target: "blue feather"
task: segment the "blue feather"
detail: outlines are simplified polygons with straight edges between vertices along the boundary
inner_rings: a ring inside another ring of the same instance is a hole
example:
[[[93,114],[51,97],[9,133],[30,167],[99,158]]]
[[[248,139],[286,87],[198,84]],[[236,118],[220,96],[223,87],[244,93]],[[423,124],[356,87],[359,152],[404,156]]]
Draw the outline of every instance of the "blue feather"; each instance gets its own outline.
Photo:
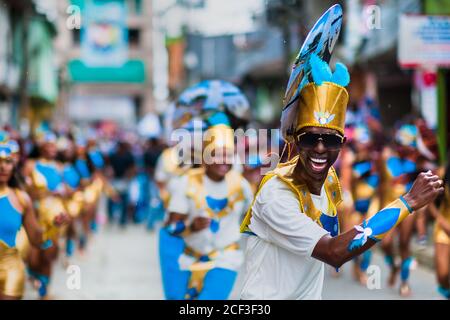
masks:
[[[336,63],[335,71],[334,72],[332,76],[330,81],[337,84],[342,86],[345,87],[350,83],[350,76],[347,68],[344,64],[340,63]]]
[[[317,85],[321,85],[324,82],[330,81],[332,76],[332,73],[330,68],[328,64],[315,54],[312,54],[310,58],[311,73],[314,81]]]

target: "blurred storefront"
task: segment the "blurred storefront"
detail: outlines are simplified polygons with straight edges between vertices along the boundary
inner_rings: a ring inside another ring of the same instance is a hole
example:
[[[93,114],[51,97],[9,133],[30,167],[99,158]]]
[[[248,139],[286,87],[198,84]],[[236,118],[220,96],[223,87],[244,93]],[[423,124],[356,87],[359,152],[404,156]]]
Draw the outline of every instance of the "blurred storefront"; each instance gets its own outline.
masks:
[[[439,32],[440,36],[437,40],[440,46],[440,57],[443,61],[439,64],[435,64],[433,67],[436,72],[433,78],[436,82],[435,90],[432,98],[436,99],[438,108],[437,117],[437,124],[439,136],[440,148],[440,157],[442,162],[447,162],[450,139],[450,53],[450,0],[426,0],[424,6],[424,13],[433,16],[444,16],[439,27]]]
[[[49,118],[58,95],[57,71],[54,59],[53,39],[56,34],[55,22],[56,14],[54,6],[56,2],[51,0],[29,0],[9,1],[1,0],[0,5],[0,41],[2,45],[0,49],[0,122],[15,127],[20,127],[25,132]]]
[[[447,93],[449,88],[450,46],[450,1],[424,1],[422,14],[418,15],[401,14],[400,19],[400,29],[398,55],[399,63],[403,69],[412,71],[414,76],[414,91],[416,95],[416,102],[418,108],[430,127],[437,131],[439,140],[441,162],[445,162],[447,158],[449,135],[449,116],[448,111],[450,106]]]
[[[149,112],[153,111],[154,107],[152,88],[152,40],[151,1],[133,0],[73,0],[71,1],[59,1],[59,27],[62,31],[57,40],[57,46],[63,81],[61,88],[63,97],[60,101],[59,118],[83,125],[104,120],[113,121],[125,127],[133,127],[136,123],[138,118]],[[68,18],[67,8],[71,8],[74,15],[79,9],[80,19],[80,26],[66,27]]]
[[[167,78],[159,77],[166,81],[170,98],[176,97],[186,86],[205,79],[223,79],[239,85],[247,94],[253,107],[255,119],[264,122],[270,122],[278,116],[279,105],[273,101],[279,101],[281,94],[279,85],[283,72],[283,46],[282,33],[275,28],[268,26],[265,20],[265,3],[261,0],[250,0],[243,2],[239,0],[232,0],[225,2],[210,0],[194,0],[178,1],[172,0],[159,5],[155,19],[161,22],[159,26],[164,34],[167,54]],[[213,16],[214,24],[210,23]]]

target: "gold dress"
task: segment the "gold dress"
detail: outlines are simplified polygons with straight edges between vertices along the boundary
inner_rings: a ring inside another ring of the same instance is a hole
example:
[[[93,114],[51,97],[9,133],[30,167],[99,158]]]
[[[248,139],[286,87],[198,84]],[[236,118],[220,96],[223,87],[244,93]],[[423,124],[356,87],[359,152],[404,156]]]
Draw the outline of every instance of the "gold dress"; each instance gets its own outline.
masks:
[[[32,183],[31,188],[37,199],[36,200],[35,204],[39,222],[43,228],[47,239],[57,240],[61,230],[60,228],[54,225],[53,220],[59,215],[68,211],[61,196],[54,195],[54,193],[60,191],[64,188],[63,181],[63,174],[62,169],[57,161],[37,160],[34,166],[34,169],[31,174],[31,179]]]
[[[25,278],[25,267],[19,251],[16,244],[16,239],[22,224],[22,218],[23,212],[13,206],[8,196],[9,192],[0,195],[0,294],[12,297],[21,298],[24,292]]]
[[[448,234],[443,230],[439,224],[440,223],[436,223],[434,229],[434,239],[435,243],[445,244],[446,245],[450,245],[450,238]],[[445,195],[442,203],[440,207],[440,213],[446,220],[446,221],[450,223],[450,192],[448,188],[445,188]]]

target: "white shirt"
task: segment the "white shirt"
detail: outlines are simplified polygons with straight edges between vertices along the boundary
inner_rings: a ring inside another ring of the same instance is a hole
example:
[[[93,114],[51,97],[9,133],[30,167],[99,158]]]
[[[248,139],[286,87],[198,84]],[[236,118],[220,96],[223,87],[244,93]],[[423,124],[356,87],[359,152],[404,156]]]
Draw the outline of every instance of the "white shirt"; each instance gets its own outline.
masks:
[[[186,245],[201,254],[207,254],[215,250],[220,250],[225,248],[230,245],[239,241],[241,235],[239,230],[242,214],[246,211],[252,200],[252,193],[250,185],[246,179],[242,178],[242,185],[244,196],[244,200],[235,203],[234,208],[230,213],[220,219],[220,226],[217,232],[213,233],[210,228],[206,228],[198,232],[193,233],[188,236],[184,237]],[[188,186],[188,177],[185,175],[173,180],[173,184],[171,197],[168,207],[168,212],[173,212],[187,215],[185,222],[188,226],[195,217],[209,217],[207,212],[201,208],[197,208],[192,198],[189,197],[185,194]],[[243,254],[241,250],[221,252],[216,259],[216,267],[226,268],[233,270],[238,270],[242,263],[243,259]],[[222,199],[228,197],[228,187],[226,181],[215,182],[204,175],[203,177],[204,189],[207,195],[216,199]],[[194,261],[191,256],[182,255],[179,260],[181,269],[187,269]]]
[[[245,252],[246,274],[241,295],[241,299],[290,299],[321,299],[324,275],[324,263],[311,257],[314,248],[319,240],[328,233],[305,214],[300,212],[299,202],[296,196],[286,184],[276,177],[269,180],[262,188],[257,197],[252,210],[252,217],[250,221],[250,229],[258,236],[249,236]],[[328,201],[324,188],[322,186],[321,196],[312,195],[313,202],[317,209],[327,213]]]
[[[155,169],[155,173],[154,177],[157,182],[166,183],[171,179],[173,175],[166,170],[164,162],[167,160],[165,159],[164,158],[162,153],[158,158],[157,161]]]

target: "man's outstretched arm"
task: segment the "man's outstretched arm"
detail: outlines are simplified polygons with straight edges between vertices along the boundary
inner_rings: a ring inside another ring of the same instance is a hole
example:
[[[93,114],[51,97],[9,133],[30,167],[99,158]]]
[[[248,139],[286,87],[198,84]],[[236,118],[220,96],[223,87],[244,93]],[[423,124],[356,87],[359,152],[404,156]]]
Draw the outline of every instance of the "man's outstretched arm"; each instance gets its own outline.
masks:
[[[319,240],[312,253],[313,257],[337,268],[343,264],[367,250],[384,237],[384,235],[394,228],[410,214],[416,210],[421,208],[433,201],[436,197],[444,191],[443,184],[439,177],[432,174],[431,171],[419,174],[410,191],[377,213],[361,225],[356,226],[351,230],[333,238],[327,234]]]

